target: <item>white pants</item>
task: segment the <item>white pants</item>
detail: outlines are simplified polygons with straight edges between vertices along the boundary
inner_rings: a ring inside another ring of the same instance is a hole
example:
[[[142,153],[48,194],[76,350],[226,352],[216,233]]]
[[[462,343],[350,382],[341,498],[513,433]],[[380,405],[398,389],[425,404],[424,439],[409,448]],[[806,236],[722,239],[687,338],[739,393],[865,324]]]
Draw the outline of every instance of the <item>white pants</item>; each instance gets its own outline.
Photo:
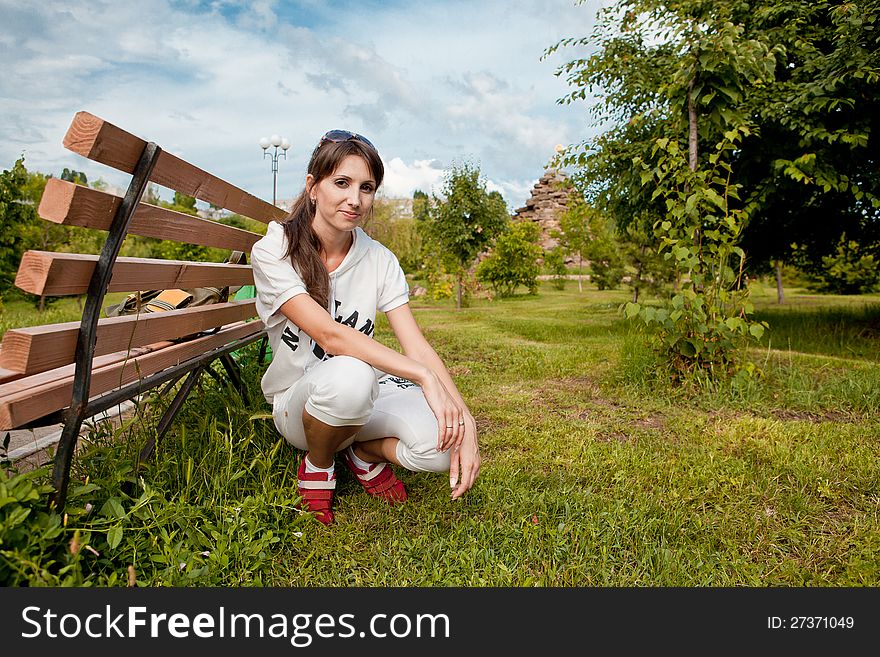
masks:
[[[450,465],[450,454],[437,451],[438,423],[426,400],[420,387],[404,379],[385,375],[379,380],[373,366],[350,356],[336,356],[314,366],[286,392],[274,396],[273,415],[276,427],[286,440],[299,449],[308,450],[302,419],[303,410],[313,417],[331,426],[359,426],[357,433],[341,444],[337,451],[344,449],[354,442],[363,442],[388,437],[398,438],[396,456],[401,465],[411,471],[432,472],[448,472]]]

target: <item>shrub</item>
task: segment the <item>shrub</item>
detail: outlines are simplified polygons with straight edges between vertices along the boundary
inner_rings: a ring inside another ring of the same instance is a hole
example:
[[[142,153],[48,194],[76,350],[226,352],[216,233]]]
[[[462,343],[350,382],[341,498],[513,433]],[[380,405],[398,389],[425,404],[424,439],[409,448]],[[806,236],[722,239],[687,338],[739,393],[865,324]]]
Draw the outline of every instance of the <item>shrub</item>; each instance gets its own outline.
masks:
[[[563,249],[558,246],[546,252],[544,258],[545,271],[551,275],[551,281],[554,288],[558,290],[564,290],[567,279],[568,270],[565,264]]]
[[[477,280],[489,285],[498,296],[511,296],[520,285],[527,287],[530,294],[536,294],[538,289],[537,278],[539,271],[537,260],[542,252],[537,242],[539,231],[538,224],[528,221],[513,223],[509,229],[498,237],[491,254],[478,265],[476,272]]]
[[[859,294],[874,291],[880,282],[880,263],[874,255],[866,252],[866,248],[855,241],[846,239],[845,232],[839,240],[833,253],[821,258],[822,268],[815,272],[813,276],[814,282],[812,286],[820,292],[839,294]]]

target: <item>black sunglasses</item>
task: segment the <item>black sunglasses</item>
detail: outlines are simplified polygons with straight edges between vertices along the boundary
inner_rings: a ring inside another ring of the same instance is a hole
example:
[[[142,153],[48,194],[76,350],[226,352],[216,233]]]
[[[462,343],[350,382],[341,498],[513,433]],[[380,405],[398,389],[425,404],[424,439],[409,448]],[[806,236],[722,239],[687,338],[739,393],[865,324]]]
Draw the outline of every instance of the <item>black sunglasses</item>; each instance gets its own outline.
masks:
[[[351,140],[355,140],[363,142],[371,148],[377,151],[376,147],[365,137],[363,135],[345,130],[330,130],[324,134],[315,150],[320,148],[326,143],[331,142],[336,143]]]

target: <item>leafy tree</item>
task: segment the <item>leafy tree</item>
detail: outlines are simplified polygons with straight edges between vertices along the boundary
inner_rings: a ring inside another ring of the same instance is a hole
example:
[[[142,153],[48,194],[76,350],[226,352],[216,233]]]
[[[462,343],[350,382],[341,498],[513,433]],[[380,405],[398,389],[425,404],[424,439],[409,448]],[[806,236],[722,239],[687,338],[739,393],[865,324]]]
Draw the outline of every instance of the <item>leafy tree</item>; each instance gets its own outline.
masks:
[[[568,269],[565,263],[565,248],[558,244],[557,246],[544,253],[544,265],[545,269],[551,276],[551,281],[555,289],[560,290],[564,290],[567,281]]]
[[[633,292],[632,302],[637,303],[643,289],[655,296],[659,295],[676,280],[676,268],[671,260],[665,259],[659,251],[662,244],[659,233],[649,225],[645,226],[644,218],[637,218],[624,228],[614,232],[620,257],[624,266],[632,272],[627,283]]]
[[[491,286],[498,295],[503,297],[513,295],[519,286],[525,286],[531,295],[537,294],[538,288],[537,278],[539,271],[537,261],[541,254],[541,249],[537,242],[540,235],[540,229],[537,223],[530,221],[512,222],[507,229],[498,236],[489,255],[478,264],[476,272],[477,279]]]
[[[869,249],[852,240],[848,240],[844,233],[839,240],[834,251],[822,258],[822,268],[817,270],[811,277],[812,287],[821,292],[837,294],[859,294],[873,292],[880,284],[880,260],[873,255],[877,248]],[[804,250],[795,246],[795,260],[805,255]]]
[[[142,201],[154,205],[160,205],[160,197],[158,192],[158,188],[155,183],[149,183],[147,187],[143,196]]]
[[[560,232],[557,236],[565,250],[577,259],[578,265],[578,284],[579,292],[583,291],[582,279],[584,258],[590,241],[589,221],[594,212],[592,207],[585,202],[576,201],[560,216]]]
[[[32,199],[28,198],[26,190],[28,183],[28,173],[24,165],[24,158],[20,157],[10,169],[4,170],[0,176],[0,294],[5,293],[13,287],[21,256],[28,247],[28,232],[36,222],[36,214]]]
[[[682,124],[689,123],[693,164],[707,164],[706,157],[732,126],[748,125],[751,129],[728,155],[732,181],[739,185],[743,217],[742,246],[750,256],[745,265],[757,274],[791,257],[791,243],[801,244],[800,260],[817,270],[843,233],[868,248],[880,242],[880,163],[876,157],[880,108],[880,0],[620,0],[603,12],[597,30],[590,38],[564,40],[547,51],[569,45],[601,45],[594,55],[569,62],[559,70],[575,88],[562,102],[575,102],[601,88],[604,101],[595,108],[596,117],[612,127],[600,137],[568,150],[567,161],[582,168],[577,177],[591,202],[608,214],[618,226],[626,226],[635,217],[651,217],[648,226],[664,217],[664,200],[643,184],[631,163],[636,156],[646,162],[657,138],[680,137]]]
[[[599,290],[614,289],[620,283],[624,272],[622,263],[614,237],[613,228],[601,214],[592,213],[589,224],[590,239],[586,246],[585,254],[590,263],[591,281],[596,284]]]
[[[764,327],[747,319],[750,308],[741,282],[744,255],[737,245],[745,222],[744,212],[729,205],[737,199],[738,186],[731,183],[733,155],[753,132],[748,128],[752,118],[743,99],[773,74],[777,51],[760,39],[747,37],[742,26],[731,21],[731,9],[747,3],[694,0],[622,0],[603,12],[598,31],[599,50],[587,60],[576,60],[563,67],[575,89],[568,101],[585,96],[587,88],[602,87],[606,119],[616,122],[616,133],[600,145],[606,150],[580,153],[574,161],[601,160],[595,170],[604,171],[625,166],[618,158],[623,152],[639,176],[640,204],[635,209],[660,217],[654,224],[667,258],[675,262],[687,284],[659,308],[632,303],[626,305],[626,316],[640,319],[652,332],[677,375],[698,370],[727,374],[737,369],[736,346],[752,337],[759,337]],[[614,137],[640,130],[647,139],[620,145]],[[605,190],[615,197],[623,191],[614,180],[605,180]],[[619,227],[625,227],[636,214],[620,218]],[[634,185],[630,175],[623,184]]]
[[[196,199],[193,197],[175,190],[172,203],[169,207],[179,212],[195,215],[197,214],[196,203]]]
[[[463,281],[467,272],[479,254],[486,250],[493,240],[504,228],[509,220],[507,208],[502,196],[497,192],[487,192],[485,182],[481,177],[478,167],[468,162],[451,168],[445,179],[441,198],[434,197],[423,215],[419,225],[426,248],[436,249],[444,265],[456,278],[456,305],[460,308],[462,303]]]
[[[65,167],[61,174],[60,179],[85,186],[89,185],[86,173],[70,169]]]
[[[421,252],[421,238],[416,226],[416,221],[404,203],[405,199],[397,199],[377,198],[374,203],[371,216],[365,223],[363,227],[366,232],[391,250],[397,257],[404,271],[408,273],[414,273],[422,263]]]

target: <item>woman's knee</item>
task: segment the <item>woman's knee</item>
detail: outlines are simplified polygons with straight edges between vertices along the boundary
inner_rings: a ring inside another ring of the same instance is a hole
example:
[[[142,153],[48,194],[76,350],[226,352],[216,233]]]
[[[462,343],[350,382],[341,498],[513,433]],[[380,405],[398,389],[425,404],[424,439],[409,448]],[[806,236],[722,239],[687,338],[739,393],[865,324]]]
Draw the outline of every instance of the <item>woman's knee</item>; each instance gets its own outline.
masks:
[[[339,425],[348,423],[361,424],[366,421],[372,411],[378,392],[377,378],[372,366],[358,359],[347,356],[336,356],[320,364],[321,370],[312,387],[306,407],[307,411],[318,419],[333,425]]]
[[[423,472],[449,472],[451,455],[449,450],[442,452],[437,449],[436,436],[427,440],[400,442],[397,448],[398,459],[403,466],[412,471]]]

